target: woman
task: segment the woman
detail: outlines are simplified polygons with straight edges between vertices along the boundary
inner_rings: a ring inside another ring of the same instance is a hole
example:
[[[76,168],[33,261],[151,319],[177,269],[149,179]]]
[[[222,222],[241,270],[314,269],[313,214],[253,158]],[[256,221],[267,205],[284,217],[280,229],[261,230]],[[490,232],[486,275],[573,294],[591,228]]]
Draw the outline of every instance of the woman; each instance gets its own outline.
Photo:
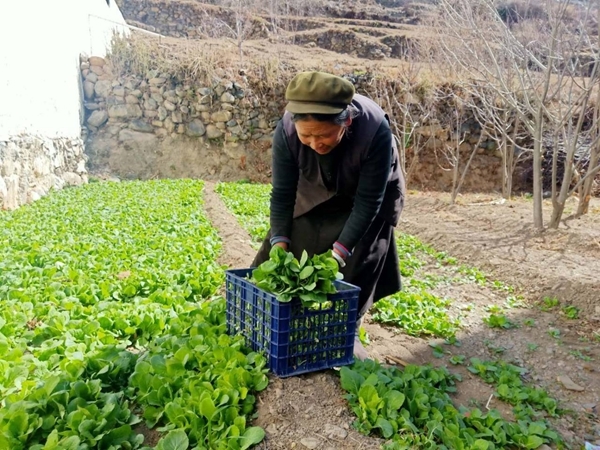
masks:
[[[363,316],[375,301],[399,291],[401,287],[398,257],[393,231],[402,210],[404,197],[404,181],[400,170],[397,151],[386,114],[374,101],[355,93],[353,84],[342,78],[322,72],[303,72],[294,77],[286,89],[286,113],[276,128],[273,143],[271,211],[270,219],[271,229],[253,263],[254,267],[267,260],[272,246],[277,245],[299,257],[304,249],[310,256],[332,250],[346,281],[361,288],[359,300],[359,318]],[[360,360],[369,356],[356,335],[353,354]]]

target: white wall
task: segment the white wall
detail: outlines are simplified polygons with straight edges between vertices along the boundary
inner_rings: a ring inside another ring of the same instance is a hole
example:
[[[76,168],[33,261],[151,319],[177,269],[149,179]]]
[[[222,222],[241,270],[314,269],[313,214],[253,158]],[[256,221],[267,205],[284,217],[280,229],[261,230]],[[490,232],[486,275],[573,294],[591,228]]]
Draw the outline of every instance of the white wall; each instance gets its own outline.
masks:
[[[104,0],[0,0],[0,141],[21,133],[40,135],[48,138],[61,137],[78,137],[80,133],[81,88],[79,78],[79,54],[105,56],[114,29],[125,32],[125,22],[114,0],[110,0],[111,6]]]

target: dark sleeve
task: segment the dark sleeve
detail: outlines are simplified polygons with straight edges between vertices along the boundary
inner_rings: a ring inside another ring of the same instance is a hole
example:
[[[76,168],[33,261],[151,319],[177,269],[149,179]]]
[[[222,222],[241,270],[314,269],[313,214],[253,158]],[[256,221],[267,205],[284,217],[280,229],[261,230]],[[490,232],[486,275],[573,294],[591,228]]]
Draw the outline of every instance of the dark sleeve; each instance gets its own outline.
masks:
[[[373,140],[365,161],[363,162],[359,176],[358,186],[352,211],[338,239],[338,243],[351,251],[366,232],[379,211],[383,200],[391,168],[393,155],[392,142],[392,134],[387,120],[383,120]]]
[[[284,130],[282,121],[280,121],[275,130],[272,147],[272,188],[270,210],[270,222],[273,238],[281,237],[289,239],[291,233],[293,213],[295,204],[297,187],[299,175],[299,168],[289,149],[287,142],[287,137]]]

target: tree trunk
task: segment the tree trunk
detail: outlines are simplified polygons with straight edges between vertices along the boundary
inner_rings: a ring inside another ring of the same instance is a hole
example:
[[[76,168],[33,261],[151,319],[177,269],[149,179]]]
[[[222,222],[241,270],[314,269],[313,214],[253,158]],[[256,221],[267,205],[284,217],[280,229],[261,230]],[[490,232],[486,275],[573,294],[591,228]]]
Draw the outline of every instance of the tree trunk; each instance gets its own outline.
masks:
[[[591,198],[592,194],[592,190],[594,182],[595,176],[591,175],[586,178],[584,182],[582,191],[579,199],[576,217],[580,217],[583,215],[588,213],[589,205]],[[588,168],[588,173],[596,168],[600,162],[600,146],[597,142],[594,149],[591,150],[590,160]]]
[[[533,159],[533,214],[534,226],[539,230],[543,230],[544,227],[543,222],[543,203],[542,180],[542,154],[541,149],[542,145],[541,136],[541,121],[537,126],[536,134],[534,142]]]

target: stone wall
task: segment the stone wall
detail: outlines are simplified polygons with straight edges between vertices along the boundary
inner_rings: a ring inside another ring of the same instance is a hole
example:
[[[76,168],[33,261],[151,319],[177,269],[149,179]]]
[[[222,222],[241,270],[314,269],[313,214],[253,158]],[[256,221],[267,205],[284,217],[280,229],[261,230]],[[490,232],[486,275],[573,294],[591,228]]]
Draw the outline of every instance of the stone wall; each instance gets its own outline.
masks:
[[[15,209],[20,206],[37,200],[45,195],[52,189],[59,189],[69,185],[79,185],[87,182],[87,174],[82,139],[74,139],[56,138],[52,139],[23,135],[0,140],[0,208],[4,210]]]
[[[227,24],[232,30],[236,30],[236,15],[234,11],[227,9],[191,1],[181,1],[173,2],[161,0],[119,0],[118,3],[123,14],[127,21],[142,28],[168,36],[182,38],[199,38],[204,32],[209,31],[211,27],[206,24],[208,18],[216,18],[223,23]],[[266,21],[259,18],[248,19],[244,24],[245,39],[266,38],[268,34]],[[225,36],[226,31],[221,30]]]
[[[94,172],[103,172],[130,179],[193,177],[208,179],[268,181],[270,176],[270,148],[273,131],[284,110],[284,88],[293,72],[271,87],[255,75],[241,75],[215,68],[209,82],[180,80],[172,74],[151,70],[144,74],[117,74],[110,63],[101,58],[93,57],[81,64],[86,103],[86,123],[90,133],[86,143],[89,169]],[[435,121],[446,114],[438,104],[439,114],[414,130],[415,144],[407,151],[408,166],[414,158],[418,147],[418,155],[410,181],[410,188],[446,190],[452,186],[452,171],[445,152],[454,144],[452,127]],[[484,141],[475,149],[479,133],[476,123],[472,120],[462,123],[462,131],[469,131],[470,139],[461,145],[463,163],[473,149],[477,152],[464,185],[463,190],[488,191],[501,189],[500,155],[490,141]],[[399,112],[382,98],[377,97],[378,91],[366,78],[351,78],[360,92],[377,100],[394,117],[399,117]]]

